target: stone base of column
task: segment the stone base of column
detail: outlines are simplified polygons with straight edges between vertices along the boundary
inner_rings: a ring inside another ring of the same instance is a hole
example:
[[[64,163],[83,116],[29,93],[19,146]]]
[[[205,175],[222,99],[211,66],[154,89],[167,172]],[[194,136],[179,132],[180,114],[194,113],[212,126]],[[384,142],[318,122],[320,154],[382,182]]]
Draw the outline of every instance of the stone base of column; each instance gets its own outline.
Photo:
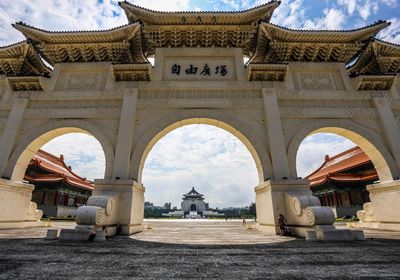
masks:
[[[95,233],[94,228],[101,230],[113,227],[118,227],[114,234],[118,233],[124,235],[134,234],[143,230],[144,202],[144,194],[145,188],[140,184],[132,180],[95,180],[95,188],[91,196],[88,200],[86,206],[80,207],[77,211],[76,218],[77,226],[75,230],[80,230],[83,228],[87,228],[91,230],[92,234]],[[70,236],[74,237],[73,233],[69,233]]]
[[[278,230],[276,225],[270,225],[257,223],[256,229],[260,231],[264,232],[268,234],[279,234],[279,230]]]
[[[292,226],[290,227],[292,231],[297,236],[305,238],[308,241],[320,241],[318,240],[327,241],[346,241],[361,240],[365,240],[364,234],[362,230],[339,229],[332,225],[316,225],[308,227],[296,226]]]
[[[137,224],[139,225],[134,225],[122,226],[121,225],[119,234],[122,235],[131,235],[143,231],[143,225],[141,224]]]
[[[37,221],[27,221],[9,222],[0,222],[0,229],[16,229],[34,227],[51,227],[53,223],[49,222],[39,221],[41,220]]]
[[[390,223],[370,222],[365,222],[359,221],[361,222],[355,222],[347,223],[347,227],[352,228],[361,229],[365,229],[365,230],[369,229],[378,230],[399,231],[400,231],[400,223]]]
[[[33,185],[20,182],[16,182],[0,178],[0,229],[8,229],[41,226],[47,226],[48,223],[39,221],[43,214],[42,211],[37,209],[37,204],[31,201],[32,197]]]
[[[256,202],[257,220],[259,224],[257,228],[262,231],[279,235],[280,231],[278,224],[279,216],[282,215],[286,218],[288,226],[296,236],[302,237],[308,240],[324,240],[329,241],[338,240],[342,241],[355,240],[363,240],[364,236],[362,231],[353,231],[349,229],[336,229],[333,225],[335,218],[334,214],[331,208],[321,206],[318,198],[312,196],[309,186],[309,181],[305,180],[286,180],[278,181],[270,180],[261,184],[255,188],[256,196]]]
[[[396,180],[394,181],[368,185],[367,188],[370,194],[369,195],[371,202],[365,203],[362,210],[357,212],[357,216],[361,221],[358,223],[348,223],[348,226],[357,228],[368,229],[392,230],[399,231],[400,229],[400,180]]]

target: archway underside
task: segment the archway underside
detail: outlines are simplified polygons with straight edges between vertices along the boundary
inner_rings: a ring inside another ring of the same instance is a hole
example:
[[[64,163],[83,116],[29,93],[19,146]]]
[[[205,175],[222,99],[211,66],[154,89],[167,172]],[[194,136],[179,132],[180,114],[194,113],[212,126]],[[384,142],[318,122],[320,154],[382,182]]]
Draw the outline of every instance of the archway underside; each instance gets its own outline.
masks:
[[[148,155],[156,143],[162,138],[170,132],[178,128],[189,125],[196,124],[202,124],[209,125],[226,130],[240,140],[245,146],[250,153],[255,163],[257,170],[260,183],[264,181],[265,177],[265,168],[268,167],[263,166],[262,162],[258,153],[254,146],[246,136],[241,132],[232,126],[222,121],[214,119],[208,118],[190,118],[178,121],[177,121],[167,126],[163,129],[157,133],[151,139],[148,143],[142,154],[138,172],[138,182],[141,183],[142,181],[142,175],[145,161]]]

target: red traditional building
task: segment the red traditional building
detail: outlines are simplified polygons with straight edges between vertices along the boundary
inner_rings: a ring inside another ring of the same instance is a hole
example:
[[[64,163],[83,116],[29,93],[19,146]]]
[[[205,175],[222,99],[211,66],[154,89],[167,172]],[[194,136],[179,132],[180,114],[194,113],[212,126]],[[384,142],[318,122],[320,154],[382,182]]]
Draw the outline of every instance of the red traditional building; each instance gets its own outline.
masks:
[[[43,210],[44,217],[74,217],[77,207],[86,203],[87,200],[94,188],[94,183],[74,173],[71,168],[65,164],[63,156],[58,157],[42,150],[39,150],[30,161],[24,179],[35,186],[33,193],[32,201],[37,203],[39,209]]]
[[[325,155],[325,162],[315,171],[306,177],[310,182],[312,193],[320,199],[321,205],[332,207],[337,217],[352,216],[356,214],[357,210],[362,209],[362,205],[369,200],[369,193],[366,188],[367,185],[371,184],[375,181],[379,180],[377,173],[371,161],[365,153],[357,146],[332,157]]]

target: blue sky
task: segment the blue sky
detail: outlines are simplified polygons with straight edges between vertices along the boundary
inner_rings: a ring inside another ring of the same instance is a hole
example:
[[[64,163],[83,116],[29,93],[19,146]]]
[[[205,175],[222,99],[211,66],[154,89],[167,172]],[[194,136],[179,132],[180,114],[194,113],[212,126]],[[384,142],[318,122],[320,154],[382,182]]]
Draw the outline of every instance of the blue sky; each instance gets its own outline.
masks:
[[[178,129],[170,133],[157,143],[147,158],[143,178],[146,189],[146,199],[159,204],[171,202],[175,205],[179,205],[182,194],[188,191],[193,186],[203,193],[212,207],[245,206],[254,200],[254,187],[257,183],[257,175],[254,163],[250,154],[239,140],[224,130],[204,125],[193,125]],[[37,27],[49,30],[88,30],[105,29],[128,23],[126,18],[116,1],[104,0],[53,0],[5,0],[0,2],[0,45],[8,45],[25,39],[20,33],[11,27],[12,23],[20,20]],[[297,29],[351,29],[367,25],[379,20],[387,20],[392,22],[391,26],[380,32],[377,37],[400,45],[400,0],[286,0],[275,12],[271,22],[285,27]],[[72,166],[74,171],[91,179],[103,177],[104,169],[104,155],[99,143],[92,136],[69,134],[55,139],[43,147],[54,154],[64,154],[67,163]],[[297,167],[300,175],[304,176],[319,166],[322,162],[325,154],[334,155],[354,145],[349,141],[343,138],[325,134],[316,134],[304,140],[298,153]],[[130,0],[134,4],[152,9],[169,11],[180,10],[217,10],[234,11],[246,9],[268,2],[259,0],[221,0],[217,1],[207,0]]]
[[[127,23],[127,19],[115,0],[87,0],[83,1],[73,0],[12,0],[5,0],[0,2],[0,44],[5,45],[24,39],[22,35],[11,27],[12,23],[22,20],[34,26],[50,30],[89,30],[110,28]],[[274,14],[272,22],[276,24],[291,28],[305,29],[349,29],[356,28],[370,24],[378,20],[387,20],[392,22],[391,26],[380,32],[377,37],[400,44],[400,8],[399,0],[284,0]],[[260,0],[136,0],[131,0],[131,3],[152,9],[169,11],[180,10],[213,10],[236,11],[251,8],[269,1]]]

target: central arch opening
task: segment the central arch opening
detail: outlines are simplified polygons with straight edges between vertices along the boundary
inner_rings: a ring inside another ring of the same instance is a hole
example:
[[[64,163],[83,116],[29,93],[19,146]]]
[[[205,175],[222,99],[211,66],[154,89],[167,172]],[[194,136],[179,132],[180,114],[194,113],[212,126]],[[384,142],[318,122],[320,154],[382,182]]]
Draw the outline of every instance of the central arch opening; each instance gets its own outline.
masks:
[[[263,171],[257,168],[257,161],[260,166],[260,160],[255,150],[247,139],[236,129],[218,121],[214,125],[206,124],[199,124],[197,118],[197,125],[185,121],[185,125],[181,126],[172,125],[165,129],[155,137],[157,141],[152,141],[145,154],[142,182],[146,188],[145,199],[145,217],[159,217],[166,216],[178,218],[209,218],[241,217],[249,215],[249,207],[255,200],[254,188],[257,184]]]
[[[255,223],[255,194],[254,187],[264,180],[266,172],[263,168],[270,168],[261,157],[268,158],[268,154],[261,153],[253,134],[239,126],[237,129],[227,123],[210,119],[202,119],[197,118],[175,122],[162,128],[160,124],[146,142],[149,143],[142,153],[142,157],[139,180],[146,187],[145,198],[145,226],[150,225],[152,230],[132,236],[133,239],[145,241],[149,240],[172,243],[188,243],[221,242],[228,239],[230,243],[244,244],[258,242],[265,242],[269,237],[260,232],[248,231],[246,225],[250,226]],[[258,241],[254,241],[254,234],[259,235]],[[247,219],[247,223],[243,223],[243,219]],[[245,131],[247,137],[240,131]],[[208,233],[213,231],[213,237]]]

